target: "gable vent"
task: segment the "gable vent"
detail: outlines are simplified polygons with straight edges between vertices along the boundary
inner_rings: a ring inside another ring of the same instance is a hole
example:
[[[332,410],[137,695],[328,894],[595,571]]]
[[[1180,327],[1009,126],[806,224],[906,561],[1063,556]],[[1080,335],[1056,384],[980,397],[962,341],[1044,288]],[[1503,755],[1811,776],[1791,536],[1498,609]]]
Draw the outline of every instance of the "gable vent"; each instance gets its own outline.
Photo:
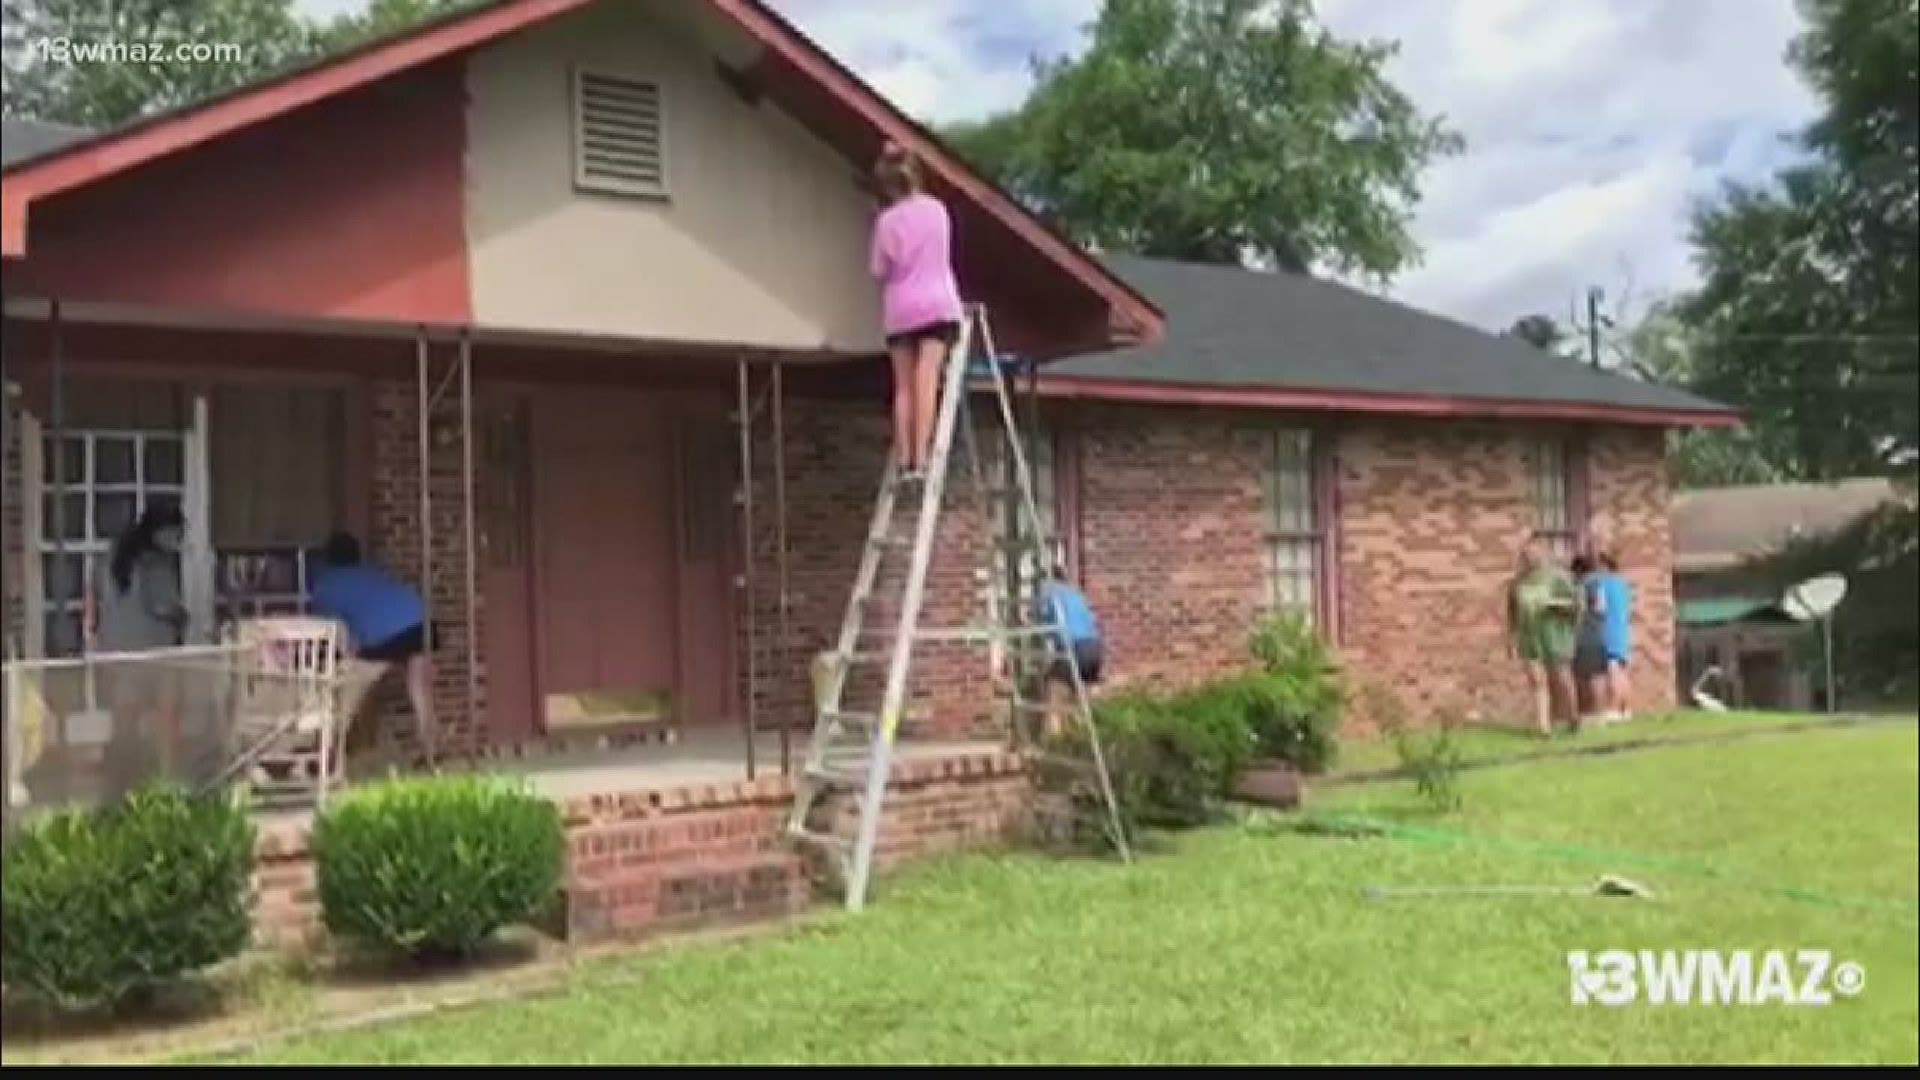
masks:
[[[655,82],[576,69],[574,81],[574,176],[577,189],[623,195],[662,197],[667,194],[664,151],[664,127],[661,90]]]

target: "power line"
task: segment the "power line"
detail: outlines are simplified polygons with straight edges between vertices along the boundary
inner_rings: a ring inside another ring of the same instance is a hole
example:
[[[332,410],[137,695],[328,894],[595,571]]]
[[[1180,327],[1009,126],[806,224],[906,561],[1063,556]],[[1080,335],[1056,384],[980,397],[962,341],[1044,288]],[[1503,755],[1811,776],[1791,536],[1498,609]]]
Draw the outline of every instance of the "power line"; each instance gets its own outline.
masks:
[[[1714,341],[1754,341],[1784,343],[1863,343],[1886,342],[1920,342],[1920,334],[1716,334],[1704,331],[1702,338]]]

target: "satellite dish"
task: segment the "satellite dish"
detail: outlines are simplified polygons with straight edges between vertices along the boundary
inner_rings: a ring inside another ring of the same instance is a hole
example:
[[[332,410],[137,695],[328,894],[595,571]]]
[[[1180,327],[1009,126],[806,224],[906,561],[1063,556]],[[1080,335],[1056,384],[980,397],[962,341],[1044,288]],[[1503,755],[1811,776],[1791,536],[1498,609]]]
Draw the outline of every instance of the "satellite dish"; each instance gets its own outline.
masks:
[[[1813,621],[1825,618],[1837,607],[1848,591],[1846,580],[1839,574],[1823,574],[1789,587],[1783,596],[1781,605],[1788,615],[1799,621]]]

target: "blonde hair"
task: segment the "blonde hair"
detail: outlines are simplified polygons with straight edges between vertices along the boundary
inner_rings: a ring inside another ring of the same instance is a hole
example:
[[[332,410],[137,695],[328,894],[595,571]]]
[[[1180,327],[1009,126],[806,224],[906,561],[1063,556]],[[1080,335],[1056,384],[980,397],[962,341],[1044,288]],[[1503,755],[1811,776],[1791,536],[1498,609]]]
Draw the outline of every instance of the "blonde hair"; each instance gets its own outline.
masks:
[[[890,201],[895,201],[920,192],[922,188],[921,172],[917,158],[906,148],[897,143],[888,142],[883,148],[874,166],[874,179],[881,193]]]

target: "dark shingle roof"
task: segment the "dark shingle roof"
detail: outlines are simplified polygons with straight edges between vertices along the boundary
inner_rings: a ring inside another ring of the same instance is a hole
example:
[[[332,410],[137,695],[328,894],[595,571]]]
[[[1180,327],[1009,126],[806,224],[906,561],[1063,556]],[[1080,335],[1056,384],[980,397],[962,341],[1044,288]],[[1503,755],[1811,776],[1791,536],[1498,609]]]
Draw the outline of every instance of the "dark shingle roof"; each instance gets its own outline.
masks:
[[[91,135],[86,129],[66,125],[8,118],[0,122],[0,167],[10,167],[16,163],[37,157]]]
[[[1048,368],[1052,374],[1203,386],[1576,404],[1665,411],[1732,413],[1727,407],[1679,390],[1597,370],[1580,361],[1549,355],[1530,345],[1342,285],[1297,275],[1124,256],[1105,256],[1101,261],[1156,303],[1167,314],[1167,337],[1156,346],[1063,359]]]
[[[1734,568],[1747,559],[1772,553],[1793,539],[1808,539],[1837,532],[1879,506],[1902,497],[1891,481],[1883,478],[1859,478],[1828,483],[1785,483],[1688,490],[1675,493],[1671,507],[1672,535],[1675,569],[1684,572]]]

